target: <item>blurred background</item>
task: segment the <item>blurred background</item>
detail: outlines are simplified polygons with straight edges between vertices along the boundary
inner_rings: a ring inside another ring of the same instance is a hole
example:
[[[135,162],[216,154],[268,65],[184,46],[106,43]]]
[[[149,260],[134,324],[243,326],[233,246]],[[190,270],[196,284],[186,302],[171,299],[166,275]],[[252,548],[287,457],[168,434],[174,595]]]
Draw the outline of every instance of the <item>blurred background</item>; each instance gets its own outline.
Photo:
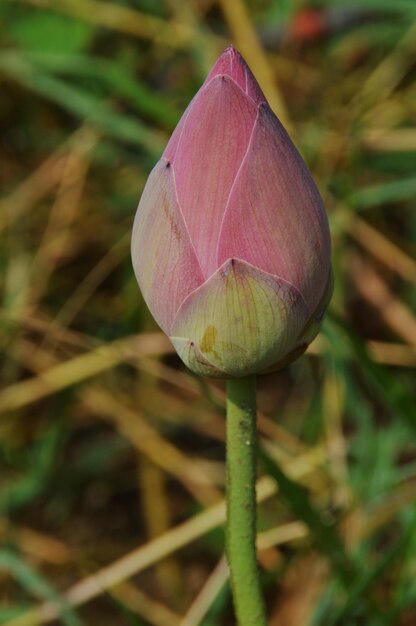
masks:
[[[281,464],[288,479],[277,488],[274,473],[259,463],[259,557],[271,626],[416,626],[416,319],[415,315],[416,155],[416,3],[412,0],[352,0],[311,2],[276,0],[0,0],[0,238],[1,285],[0,498],[0,623],[10,626],[45,624],[121,626],[231,626],[234,622],[224,558],[224,383],[200,380],[187,373],[146,310],[134,278],[129,255],[130,232],[137,203],[148,174],[186,106],[219,53],[232,42],[242,52],[313,173],[326,203],[332,230],[335,292],[322,332],[304,356],[288,370],[259,379],[259,446]]]

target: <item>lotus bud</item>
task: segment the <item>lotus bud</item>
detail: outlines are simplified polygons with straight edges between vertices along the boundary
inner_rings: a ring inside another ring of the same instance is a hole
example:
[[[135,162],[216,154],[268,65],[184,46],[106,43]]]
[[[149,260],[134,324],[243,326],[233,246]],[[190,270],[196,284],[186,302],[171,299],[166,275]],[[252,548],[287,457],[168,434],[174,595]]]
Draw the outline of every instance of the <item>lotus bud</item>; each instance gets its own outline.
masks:
[[[305,164],[282,125],[270,108],[257,82],[241,55],[234,48],[227,48],[219,58],[181,118],[161,158],[152,171],[145,186],[135,217],[131,247],[134,270],[144,298],[156,321],[167,335],[184,363],[196,373],[219,378],[231,378],[272,371],[283,367],[301,355],[318,331],[332,292],[329,227],[321,197]]]

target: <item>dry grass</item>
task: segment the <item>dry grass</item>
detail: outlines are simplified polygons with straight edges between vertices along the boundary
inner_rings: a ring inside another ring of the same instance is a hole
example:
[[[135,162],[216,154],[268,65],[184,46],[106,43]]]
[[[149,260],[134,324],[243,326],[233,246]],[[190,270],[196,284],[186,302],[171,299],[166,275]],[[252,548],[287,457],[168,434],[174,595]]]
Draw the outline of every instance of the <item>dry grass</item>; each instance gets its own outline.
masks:
[[[220,50],[231,41],[243,51],[275,109],[290,130],[315,175],[328,208],[333,238],[336,290],[322,334],[296,365],[259,381],[259,444],[273,458],[278,458],[292,482],[281,492],[262,464],[259,469],[259,558],[272,626],[413,626],[416,622],[416,447],[415,370],[416,366],[414,165],[416,160],[414,60],[416,12],[412,2],[347,3],[350,13],[327,1],[320,15],[295,11],[294,3],[214,0],[148,1],[7,0],[0,5],[4,41],[0,50],[2,150],[0,154],[1,324],[0,455],[0,624],[26,626],[48,623],[177,626],[219,626],[233,624],[223,547],[224,499],[224,390],[222,384],[198,380],[185,372],[141,300],[129,261],[129,238],[135,207],[146,177],[181,113]],[[338,537],[351,569],[347,577],[331,549]],[[317,19],[325,28],[313,35]]]

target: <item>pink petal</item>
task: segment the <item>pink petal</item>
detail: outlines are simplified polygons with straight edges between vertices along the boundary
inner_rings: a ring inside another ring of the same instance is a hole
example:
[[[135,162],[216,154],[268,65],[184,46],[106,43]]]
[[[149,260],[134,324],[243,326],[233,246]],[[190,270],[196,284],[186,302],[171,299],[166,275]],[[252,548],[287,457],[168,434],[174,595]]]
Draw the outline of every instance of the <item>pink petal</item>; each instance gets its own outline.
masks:
[[[254,76],[249,67],[245,64],[246,66],[246,92],[256,103],[258,105],[263,104],[261,103],[267,104],[267,101],[257,81]],[[241,61],[245,63],[241,56],[240,54]]]
[[[169,161],[173,161],[175,157],[178,144],[180,140],[186,120],[193,104],[196,96],[195,96],[188,105],[178,123],[174,130],[164,151],[162,157]]]
[[[193,102],[185,121],[173,161],[179,204],[204,275],[207,278],[216,268],[216,245],[224,212],[232,185],[245,153],[256,116],[256,106],[229,77],[217,76],[199,92]]]
[[[268,106],[262,105],[252,135],[251,143],[232,190],[222,226],[218,247],[218,266],[230,258],[240,258],[265,271],[285,279],[299,289],[312,312],[319,301],[327,283],[330,265],[330,244],[328,223],[319,193],[313,180],[301,157],[283,128]]]
[[[162,329],[168,334],[175,315],[180,305],[189,294],[204,281],[197,258],[177,204],[173,169],[169,162],[161,160],[156,165],[149,176],[138,207],[134,223],[131,250],[134,270],[144,298],[152,314]]]
[[[258,106],[262,102],[266,103],[266,99],[251,71],[239,52],[232,47],[229,47],[222,53],[208,75],[205,84],[209,82],[213,78],[219,75],[226,75],[233,79],[247,95],[249,95]]]

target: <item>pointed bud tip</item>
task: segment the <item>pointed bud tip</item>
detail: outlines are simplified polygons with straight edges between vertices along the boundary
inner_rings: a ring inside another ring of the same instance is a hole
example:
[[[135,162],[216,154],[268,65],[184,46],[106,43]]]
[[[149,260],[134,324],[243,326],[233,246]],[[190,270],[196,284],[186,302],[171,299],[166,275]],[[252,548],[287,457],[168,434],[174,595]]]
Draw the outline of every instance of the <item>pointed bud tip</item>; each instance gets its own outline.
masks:
[[[225,48],[221,56],[220,55],[220,59],[222,55],[228,55],[230,59],[235,60],[243,61],[244,62],[243,58],[240,52],[231,44],[226,48]]]
[[[262,91],[250,69],[241,53],[231,45],[224,50],[212,68],[205,82],[205,84],[220,75],[227,76],[233,80],[257,105],[267,101]]]
[[[260,89],[241,53],[232,46],[228,46],[218,58],[207,77],[205,84],[209,82],[214,78],[218,76],[226,76],[233,80],[244,92],[258,102],[264,100],[264,96],[259,98],[255,96],[253,97],[253,93],[258,94]]]
[[[219,75],[224,75],[234,79],[238,83],[245,83],[245,69],[246,65],[244,60],[240,53],[232,46],[227,47],[218,58],[211,70],[205,82],[207,82]]]

